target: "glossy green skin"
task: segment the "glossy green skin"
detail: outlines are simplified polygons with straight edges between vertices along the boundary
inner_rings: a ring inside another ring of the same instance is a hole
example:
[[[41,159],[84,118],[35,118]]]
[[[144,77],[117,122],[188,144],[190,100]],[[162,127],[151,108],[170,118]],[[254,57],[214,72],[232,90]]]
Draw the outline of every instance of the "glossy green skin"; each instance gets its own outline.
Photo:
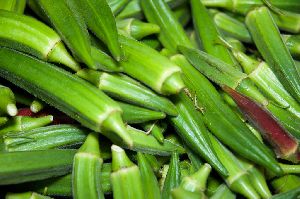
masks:
[[[53,199],[50,197],[42,195],[32,192],[25,192],[23,193],[7,193],[5,196],[6,199],[21,199],[19,198],[24,199]]]
[[[62,124],[60,125],[52,125],[44,127],[37,128],[30,130],[5,134],[4,139],[5,150],[9,152],[14,151],[23,151],[40,150],[44,150],[54,148],[62,147],[79,143],[82,143],[85,139],[88,133],[86,130],[73,125]]]
[[[159,25],[161,29],[161,31],[158,37],[161,42],[165,48],[169,49],[172,53],[176,53],[177,51],[177,46],[180,45],[192,46],[192,45],[189,39],[186,35],[183,28],[179,22],[177,20],[168,5],[162,0],[141,0],[141,5],[147,20],[152,23]]]
[[[221,35],[214,22],[213,19],[206,8],[205,7],[199,0],[191,0],[191,4],[193,20],[194,25],[195,29],[195,32],[200,39],[202,44],[203,48],[207,53],[217,57],[227,63],[233,65],[238,66],[237,62],[232,55],[230,51],[226,47],[222,45],[217,43],[220,39]]]
[[[284,40],[287,47],[288,47],[291,54],[294,58],[300,59],[300,35],[282,35],[283,39]]]
[[[86,23],[88,28],[100,39],[106,44],[113,57],[118,61],[124,58],[123,52],[121,48],[120,44],[118,40],[118,34],[115,19],[113,14],[106,0],[65,0],[71,4],[74,4],[81,13]]]
[[[1,1],[0,4],[0,9],[8,10],[9,11],[16,12],[20,14],[23,14],[26,4],[26,0],[4,0],[6,1]]]
[[[111,9],[113,14],[116,16],[119,12],[123,10],[123,9],[128,3],[129,2],[131,1],[127,0],[107,0],[107,2]]]
[[[174,102],[176,106],[179,113],[177,117],[170,118],[171,123],[175,128],[176,131],[179,135],[192,150],[197,154],[202,157],[209,163],[219,172],[226,176],[227,175],[227,171],[219,160],[215,152],[212,147],[208,136],[208,132],[201,119],[201,115],[195,107],[191,99],[183,92],[174,97]]]
[[[293,189],[287,192],[275,195],[272,197],[270,198],[273,199],[294,199],[298,197],[299,197],[300,192],[300,188],[297,188]]]
[[[196,93],[198,105],[202,110],[202,114],[204,122],[213,134],[214,134],[225,144],[235,152],[252,161],[269,169],[277,173],[281,173],[282,172],[278,164],[275,159],[270,153],[267,147],[258,140],[249,129],[230,108],[229,106],[225,104],[221,97],[213,85],[200,73],[191,65],[186,60],[183,56],[179,55],[170,59],[176,62],[179,66],[180,65],[184,73],[184,80],[191,93]]]
[[[210,198],[213,199],[235,199],[236,197],[236,195],[232,193],[228,187],[224,184],[221,184],[216,191]]]
[[[117,62],[110,56],[100,49],[96,47],[92,46],[91,47],[91,55],[93,59],[95,64],[93,68],[93,69],[98,70],[113,72],[121,72],[122,70],[122,68],[118,66]]]
[[[137,156],[138,164],[141,175],[143,189],[144,195],[145,193],[145,198],[150,199],[157,199],[161,197],[160,195],[160,191],[157,179],[146,157],[142,153],[138,153]]]
[[[10,81],[57,108],[81,123],[82,125],[99,132],[101,128],[102,122],[106,120],[113,111],[117,114],[121,111],[120,107],[112,100],[96,88],[78,77],[55,66],[38,60],[34,58],[6,48],[0,48],[0,57],[9,57],[9,59],[0,59],[0,76]]]
[[[84,22],[82,17],[78,11],[74,7],[67,4],[66,0],[57,1],[55,0],[35,0],[38,4],[43,12],[45,13],[52,25],[75,56],[83,62],[90,67],[93,67],[94,63],[91,56],[91,48],[87,29]]]
[[[178,93],[184,86],[182,81],[180,77],[181,72],[180,68],[171,62],[165,57],[159,54],[158,52],[144,44],[135,40],[122,36],[119,37],[119,38],[125,53],[127,56],[127,60],[121,61],[119,66],[123,67],[125,73],[145,84],[157,92],[161,94],[168,95]],[[167,90],[165,84],[169,78],[176,77],[176,83],[171,91]]]
[[[278,29],[274,23],[269,11],[266,7],[262,7],[254,10],[249,13],[246,18],[246,24],[258,49],[277,77],[286,89],[296,100],[300,101],[300,72],[297,68],[288,50],[281,37]],[[268,28],[266,29],[266,25]]]
[[[181,175],[179,163],[179,155],[177,152],[173,152],[172,156],[171,157],[169,167],[166,178],[164,182],[164,183],[162,191],[162,198],[166,199],[170,199],[172,198],[171,194],[171,190],[174,188],[178,187],[180,183]]]
[[[42,151],[34,151],[18,152],[2,153],[0,157],[0,166],[1,170],[0,173],[1,185],[16,184],[24,182],[46,179],[51,177],[60,176],[66,174],[70,172],[72,168],[72,162],[76,151],[74,150],[46,150]]]
[[[11,104],[15,105],[16,103],[15,97],[14,94],[10,88],[5,86],[0,85],[0,94],[1,98],[0,103],[0,115],[7,114],[8,112],[7,107]]]

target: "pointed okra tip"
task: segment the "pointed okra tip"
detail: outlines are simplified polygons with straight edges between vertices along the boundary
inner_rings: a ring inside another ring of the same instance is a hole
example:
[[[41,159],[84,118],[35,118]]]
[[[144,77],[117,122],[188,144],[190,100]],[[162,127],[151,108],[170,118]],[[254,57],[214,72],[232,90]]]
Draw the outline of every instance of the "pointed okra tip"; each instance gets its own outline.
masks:
[[[18,112],[17,108],[15,104],[8,104],[6,108],[7,110],[7,114],[10,116],[16,116]]]
[[[130,167],[134,165],[133,163],[128,157],[125,152],[125,150],[120,147],[116,145],[112,145],[111,147],[112,157],[112,171],[115,171],[113,172],[123,169],[121,168],[126,168]]]

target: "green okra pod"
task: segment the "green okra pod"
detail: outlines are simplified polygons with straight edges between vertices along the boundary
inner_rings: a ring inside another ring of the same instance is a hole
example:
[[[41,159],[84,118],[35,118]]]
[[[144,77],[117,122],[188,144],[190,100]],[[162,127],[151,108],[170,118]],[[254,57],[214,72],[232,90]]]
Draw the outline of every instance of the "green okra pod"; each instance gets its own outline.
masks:
[[[181,92],[179,91],[183,89],[184,85],[181,78],[181,72],[180,68],[171,62],[165,57],[159,54],[158,52],[142,43],[124,36],[120,36],[120,41],[122,45],[124,51],[127,56],[127,60],[121,61],[119,66],[123,67],[125,73],[134,78],[140,81],[159,93],[165,95],[175,94]]]
[[[186,60],[184,56],[180,55],[176,55],[171,58],[171,60],[178,64],[182,69],[184,74],[183,78],[187,87],[190,91],[190,93],[195,94],[193,97],[196,101],[197,106],[200,108],[199,110],[202,114],[205,123],[210,131],[216,135],[219,139],[237,153],[250,160],[260,165],[262,165],[277,173],[281,173],[282,171],[275,159],[270,153],[268,148],[257,139],[248,128],[230,108],[223,100],[213,85]]]
[[[154,49],[159,49],[161,45],[159,41],[155,38],[151,37],[148,37],[143,39],[142,38],[141,42]]]
[[[49,124],[53,121],[53,116],[51,115],[47,115],[49,116],[45,116],[36,118],[25,116],[18,116],[11,118],[0,130],[0,134],[2,135],[11,132],[17,132],[34,129],[35,128],[45,126]]]
[[[293,189],[298,188],[299,188],[300,184],[300,177],[296,175],[291,175],[289,174],[273,180],[272,179],[271,184],[273,188],[276,193],[282,193],[287,192]]]
[[[8,118],[6,117],[0,117],[0,126],[4,125],[8,120]]]
[[[235,199],[236,197],[236,195],[230,191],[230,190],[227,186],[226,184],[221,184],[217,189],[215,193],[209,198],[212,199]]]
[[[227,175],[227,171],[219,160],[217,156],[212,148],[208,135],[209,133],[206,128],[203,122],[200,114],[190,98],[189,97],[190,93],[185,93],[183,92],[174,97],[174,102],[176,106],[179,113],[177,117],[170,118],[170,123],[174,126],[176,131],[182,139],[192,150],[196,152],[196,154],[202,157],[213,166],[216,170],[224,175]]]
[[[118,13],[122,11],[126,5],[131,1],[128,0],[108,0],[107,2],[110,7],[110,8],[112,11],[112,12],[115,16],[119,14]]]
[[[159,33],[160,32],[160,28],[158,25],[150,23],[146,23],[134,18],[128,18],[130,19],[117,20],[116,22],[118,30],[122,32],[121,33],[133,38],[139,40],[145,37],[150,35]]]
[[[151,199],[156,199],[160,198],[160,191],[157,179],[147,159],[144,154],[143,154],[139,152],[137,154],[137,158],[139,169],[141,174],[142,186],[143,186],[144,198]]]
[[[300,35],[282,35],[282,37],[292,56],[297,59],[300,59]]]
[[[139,106],[158,111],[161,111],[173,116],[177,114],[176,108],[172,102],[166,98],[158,95],[138,82],[124,75],[115,74],[96,71],[84,69],[77,72],[77,75],[84,79],[88,80],[90,82],[95,85],[108,95],[115,99],[124,101],[131,104]]]
[[[24,130],[17,132],[13,132],[3,135],[3,140],[5,147],[5,151],[11,152],[14,151],[24,151],[39,150],[43,150],[57,148],[61,148],[70,145],[81,143],[85,140],[88,132],[87,130],[74,125],[62,124],[60,125],[52,125],[44,127],[35,128],[30,130]]]
[[[74,56],[91,68],[94,68],[94,64],[93,60],[91,56],[91,50],[89,38],[87,29],[83,19],[80,13],[72,6],[65,0],[60,1],[50,0],[35,0],[44,14],[46,15],[48,20],[50,21],[52,25],[72,52]]]
[[[100,176],[101,168],[103,163],[103,159],[101,158],[98,138],[98,134],[94,133],[90,133],[84,143],[77,152],[74,157],[73,165],[72,178],[72,183],[73,197],[77,199],[89,198],[90,199],[104,199],[104,195],[101,188],[101,180]]]
[[[270,198],[273,199],[295,199],[299,198],[300,190],[299,186],[298,188],[293,189],[287,192],[282,193],[278,194],[275,195]]]
[[[36,151],[29,151],[2,153],[0,155],[0,185],[16,184],[24,182],[46,179],[52,177],[59,176],[67,174],[71,171],[73,158],[75,154],[75,150],[56,150],[52,150]]]
[[[189,39],[186,35],[183,28],[179,22],[177,20],[171,10],[169,6],[162,0],[141,0],[141,5],[143,10],[146,17],[149,22],[157,24],[161,29],[160,34],[159,32],[158,38],[161,42],[165,48],[169,49],[172,53],[176,53],[177,51],[177,45],[183,45],[190,46],[191,48],[192,45]]]
[[[31,192],[26,192],[22,193],[7,193],[5,197],[5,199],[51,199],[51,197],[46,196],[38,194],[39,193]]]
[[[123,149],[113,144],[111,148],[112,152],[112,166],[111,181],[114,199],[128,199],[137,198],[141,199],[145,198],[144,195],[141,174],[139,168],[132,162],[130,160]]]
[[[143,108],[133,105],[125,103],[119,102],[118,103],[118,104],[121,108],[123,111],[122,117],[124,121],[125,122],[129,124],[142,123],[155,120],[163,119],[166,117],[165,113],[161,112],[159,112]]]
[[[16,101],[15,96],[11,89],[8,87],[1,85],[0,86],[0,99],[1,97],[0,104],[0,115],[6,115],[6,114],[10,116],[14,116],[16,115],[18,111],[16,105]]]
[[[23,13],[25,9],[26,4],[26,0],[4,0],[6,1],[1,1],[0,4],[0,9],[1,9],[14,12],[21,14],[23,14]]]
[[[141,125],[144,130],[144,131],[148,132],[154,137],[161,143],[165,142],[164,141],[164,136],[163,134],[167,127],[167,124],[162,122],[154,121],[156,122],[152,122],[142,123]]]
[[[206,192],[205,192],[208,197],[210,197],[214,194],[215,194],[218,188],[224,184],[219,178],[214,178],[216,177],[209,176],[208,180],[207,181],[207,185]]]
[[[216,26],[209,12],[201,2],[202,1],[196,0],[191,0],[191,6],[195,31],[197,35],[201,40],[201,45],[202,43],[203,48],[207,53],[217,57],[225,62],[229,64],[232,64],[238,67],[239,67],[236,60],[234,58],[229,50],[224,46],[219,43],[218,42],[221,36],[219,31]]]
[[[246,18],[246,23],[248,28],[257,47],[262,55],[284,87],[296,100],[300,100],[300,72],[296,67],[294,62],[290,54],[279,33],[279,31],[272,18],[269,11],[267,7],[260,7],[262,8],[257,8],[250,12],[249,13]],[[265,27],[269,27],[266,29]]]
[[[78,77],[67,72],[52,65],[15,51],[5,48],[0,48],[0,61],[0,76],[5,78],[34,95],[65,113],[79,122],[83,125],[97,132],[109,131],[119,134],[130,147],[132,141],[126,130],[121,118],[121,108],[112,100],[96,88]],[[3,59],[3,57],[9,57],[9,59]]]
[[[184,4],[180,6],[173,10],[173,14],[174,12],[175,17],[182,26],[185,27],[190,22],[191,18],[191,16],[188,4]]]
[[[179,160],[179,156],[178,152],[173,152],[171,157],[169,167],[167,172],[166,177],[163,184],[162,193],[162,198],[166,199],[170,199],[172,198],[171,193],[172,189],[173,189],[179,186],[180,182],[181,175],[180,171]]]
[[[86,23],[88,28],[100,39],[105,43],[113,57],[118,61],[124,58],[124,54],[119,42],[117,29],[115,19],[113,14],[106,0],[67,0],[67,2],[74,5],[81,13]]]

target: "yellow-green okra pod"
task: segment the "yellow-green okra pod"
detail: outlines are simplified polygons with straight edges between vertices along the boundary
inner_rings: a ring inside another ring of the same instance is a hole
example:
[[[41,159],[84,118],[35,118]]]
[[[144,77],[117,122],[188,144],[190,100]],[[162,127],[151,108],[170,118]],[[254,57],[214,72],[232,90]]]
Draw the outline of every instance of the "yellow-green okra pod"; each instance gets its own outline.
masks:
[[[80,69],[79,65],[78,65],[65,48],[64,44],[63,44],[59,35],[52,29],[46,25],[39,21],[31,17],[11,12],[0,10],[0,23],[1,27],[0,34],[0,45],[15,49],[22,52],[27,53],[46,61],[52,62],[59,63],[63,64],[76,71]]]
[[[0,2],[0,9],[6,10],[14,12],[21,14],[23,14],[26,4],[26,0],[5,0]]]
[[[121,118],[121,108],[111,99],[99,90],[80,78],[66,71],[55,66],[13,50],[1,47],[0,50],[0,76],[10,81],[20,87],[60,110],[79,122],[84,126],[89,128],[97,132],[103,132],[107,131],[117,133],[129,146],[132,145],[132,141],[130,137],[127,133],[123,122]]]

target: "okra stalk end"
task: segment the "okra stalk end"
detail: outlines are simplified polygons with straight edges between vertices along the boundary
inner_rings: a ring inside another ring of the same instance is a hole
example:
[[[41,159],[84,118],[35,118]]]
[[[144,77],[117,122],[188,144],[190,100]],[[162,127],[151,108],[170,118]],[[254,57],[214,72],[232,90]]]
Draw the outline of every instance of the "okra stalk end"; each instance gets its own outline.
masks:
[[[163,84],[161,89],[162,93],[164,93],[168,95],[172,94],[176,94],[180,92],[185,86],[181,77],[181,73],[177,72],[167,78]]]
[[[133,166],[134,164],[128,157],[125,152],[122,148],[116,145],[112,145],[111,147],[112,155],[112,171],[117,171],[123,168],[125,168]]]

